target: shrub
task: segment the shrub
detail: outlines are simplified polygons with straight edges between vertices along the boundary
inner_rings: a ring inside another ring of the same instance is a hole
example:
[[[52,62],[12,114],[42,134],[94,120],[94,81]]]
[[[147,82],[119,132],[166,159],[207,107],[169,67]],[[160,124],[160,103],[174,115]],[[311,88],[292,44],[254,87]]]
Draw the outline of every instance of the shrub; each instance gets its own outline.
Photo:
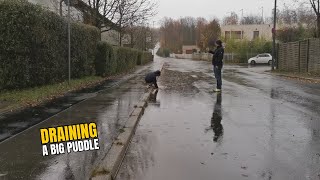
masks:
[[[0,1],[0,80],[0,89],[9,88],[21,88],[30,87],[59,82],[66,80],[69,75],[67,69],[68,65],[67,21],[61,17],[36,5],[27,2],[23,0],[14,0],[12,1]],[[94,74],[94,61],[96,45],[100,36],[99,30],[93,27],[76,23],[72,23],[71,28],[71,62],[72,78],[78,78],[89,75]]]
[[[142,51],[142,58],[141,56],[142,65],[145,64],[149,63],[149,62],[153,61],[154,55],[153,57],[152,53],[144,51],[143,53]]]
[[[115,73],[116,73],[117,67],[117,66],[114,55],[113,47],[107,43],[105,42],[99,42],[97,46],[97,49],[95,61],[95,67],[96,75],[100,76],[104,76],[111,75]]]
[[[102,76],[112,75],[112,74],[124,72],[134,68],[137,65],[142,65],[152,61],[153,57],[151,53],[147,52],[137,51],[139,50],[123,47],[113,47],[107,43],[105,42],[99,42],[97,47],[97,51],[95,61],[95,70],[97,75]]]
[[[249,41],[245,39],[240,41],[241,40],[237,40],[231,39],[227,40],[226,45],[225,52],[228,53],[235,53],[236,55],[236,59],[241,63],[247,63],[248,58],[249,58],[252,56],[254,56],[261,53],[271,53],[272,51],[272,42],[267,41],[263,38],[258,38],[252,41]]]
[[[152,53],[145,51],[139,51],[138,56],[137,66],[138,65],[143,65],[148,63],[152,61],[153,61],[153,57]]]
[[[156,54],[161,57],[170,57],[170,50],[165,48],[159,48]]]
[[[122,47],[114,47],[115,55],[115,60],[117,64],[117,69],[116,67],[117,73],[122,72],[124,72],[130,69],[134,68],[137,63],[138,57],[138,51],[130,48]]]

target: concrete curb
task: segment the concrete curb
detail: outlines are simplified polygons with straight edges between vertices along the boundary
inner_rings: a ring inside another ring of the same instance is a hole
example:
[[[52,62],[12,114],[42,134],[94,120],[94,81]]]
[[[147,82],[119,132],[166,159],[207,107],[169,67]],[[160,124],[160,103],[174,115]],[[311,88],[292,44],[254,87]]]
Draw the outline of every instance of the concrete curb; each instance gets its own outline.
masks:
[[[134,135],[139,122],[143,114],[146,107],[151,96],[155,94],[157,90],[149,89],[141,98],[138,103],[134,108],[129,117],[125,125],[116,139],[112,144],[110,149],[107,154],[99,165],[92,173],[90,179],[95,180],[114,180],[116,177],[131,142],[132,138]],[[163,65],[161,69],[163,69]]]
[[[319,83],[320,81],[320,79],[314,78],[303,77],[291,75],[279,74],[274,74],[274,75],[282,77],[291,78],[296,79],[309,81],[313,81]]]

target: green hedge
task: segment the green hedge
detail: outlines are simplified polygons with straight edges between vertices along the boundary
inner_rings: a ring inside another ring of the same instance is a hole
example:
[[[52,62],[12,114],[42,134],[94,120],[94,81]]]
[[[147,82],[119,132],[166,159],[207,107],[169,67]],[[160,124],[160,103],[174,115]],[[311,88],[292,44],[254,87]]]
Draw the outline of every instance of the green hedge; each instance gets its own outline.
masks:
[[[165,48],[159,48],[157,52],[156,53],[158,56],[168,58],[166,57],[170,57],[170,50]]]
[[[143,65],[148,63],[154,60],[152,59],[154,58],[152,54],[152,53],[144,51],[145,52],[141,52],[141,58],[138,59],[138,65]]]
[[[153,57],[151,53],[147,52],[137,51],[139,50],[123,47],[113,47],[107,43],[105,42],[99,42],[98,44],[95,62],[96,72],[97,75],[101,76],[105,76],[128,71],[128,70],[132,69],[137,65],[142,65],[147,63],[153,60]]]
[[[95,61],[95,65],[96,75],[101,76],[105,76],[113,74],[116,72],[117,65],[115,59],[114,61],[114,56],[113,47],[105,42],[99,42],[97,47],[97,51]]]
[[[68,49],[67,46],[67,21],[61,17],[38,6],[27,2],[23,0],[3,1],[0,0],[0,89],[9,88],[21,88],[30,87],[59,82],[66,80],[68,75],[67,70]],[[94,63],[96,47],[100,37],[100,33],[98,29],[90,26],[80,24],[72,23],[71,30],[71,50],[72,78],[78,78],[94,74],[95,72]]]

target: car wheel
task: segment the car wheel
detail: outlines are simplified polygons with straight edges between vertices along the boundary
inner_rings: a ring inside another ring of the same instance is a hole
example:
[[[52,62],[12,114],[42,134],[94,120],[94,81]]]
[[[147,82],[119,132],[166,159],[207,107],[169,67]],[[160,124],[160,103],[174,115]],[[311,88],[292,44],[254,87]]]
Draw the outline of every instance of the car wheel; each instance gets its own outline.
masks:
[[[268,63],[268,65],[272,65],[272,60],[269,60]]]
[[[253,59],[250,63],[251,65],[255,65],[256,63]]]

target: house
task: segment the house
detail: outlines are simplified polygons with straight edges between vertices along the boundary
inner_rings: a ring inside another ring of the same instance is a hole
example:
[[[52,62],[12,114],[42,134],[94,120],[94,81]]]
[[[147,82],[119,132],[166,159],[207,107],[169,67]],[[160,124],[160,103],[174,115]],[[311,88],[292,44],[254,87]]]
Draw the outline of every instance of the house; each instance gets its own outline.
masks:
[[[273,26],[270,24],[253,24],[251,25],[227,25],[221,26],[221,35],[227,40],[232,38],[238,40],[246,39],[251,41],[257,38],[264,38],[269,41],[273,40],[272,39],[272,30]]]
[[[68,12],[68,8],[66,4],[63,1],[59,0],[28,0],[29,2],[40,5],[41,6],[48,9],[49,10],[56,13],[57,14],[59,14],[63,16],[67,16]],[[71,6],[70,9],[70,15],[72,20],[78,22],[82,22],[84,21],[83,17],[83,13],[79,10]]]
[[[88,12],[92,10],[91,9],[90,6],[83,1],[81,0],[70,0],[70,12],[71,20],[77,22],[81,22],[85,24],[92,24],[90,18],[90,16],[88,16]],[[68,12],[68,8],[65,0],[27,0],[32,3],[41,5],[43,7],[47,8],[47,9],[56,13],[63,16],[67,16]],[[119,33],[117,28],[101,33],[101,40],[104,41],[108,42],[110,44],[115,46],[119,45]],[[104,17],[104,21],[107,26],[112,26],[116,27],[116,25],[108,19]],[[103,28],[102,31],[106,28]]]
[[[194,52],[199,52],[200,50],[198,46],[194,45],[184,45],[183,44],[182,49],[183,54],[192,54]]]

